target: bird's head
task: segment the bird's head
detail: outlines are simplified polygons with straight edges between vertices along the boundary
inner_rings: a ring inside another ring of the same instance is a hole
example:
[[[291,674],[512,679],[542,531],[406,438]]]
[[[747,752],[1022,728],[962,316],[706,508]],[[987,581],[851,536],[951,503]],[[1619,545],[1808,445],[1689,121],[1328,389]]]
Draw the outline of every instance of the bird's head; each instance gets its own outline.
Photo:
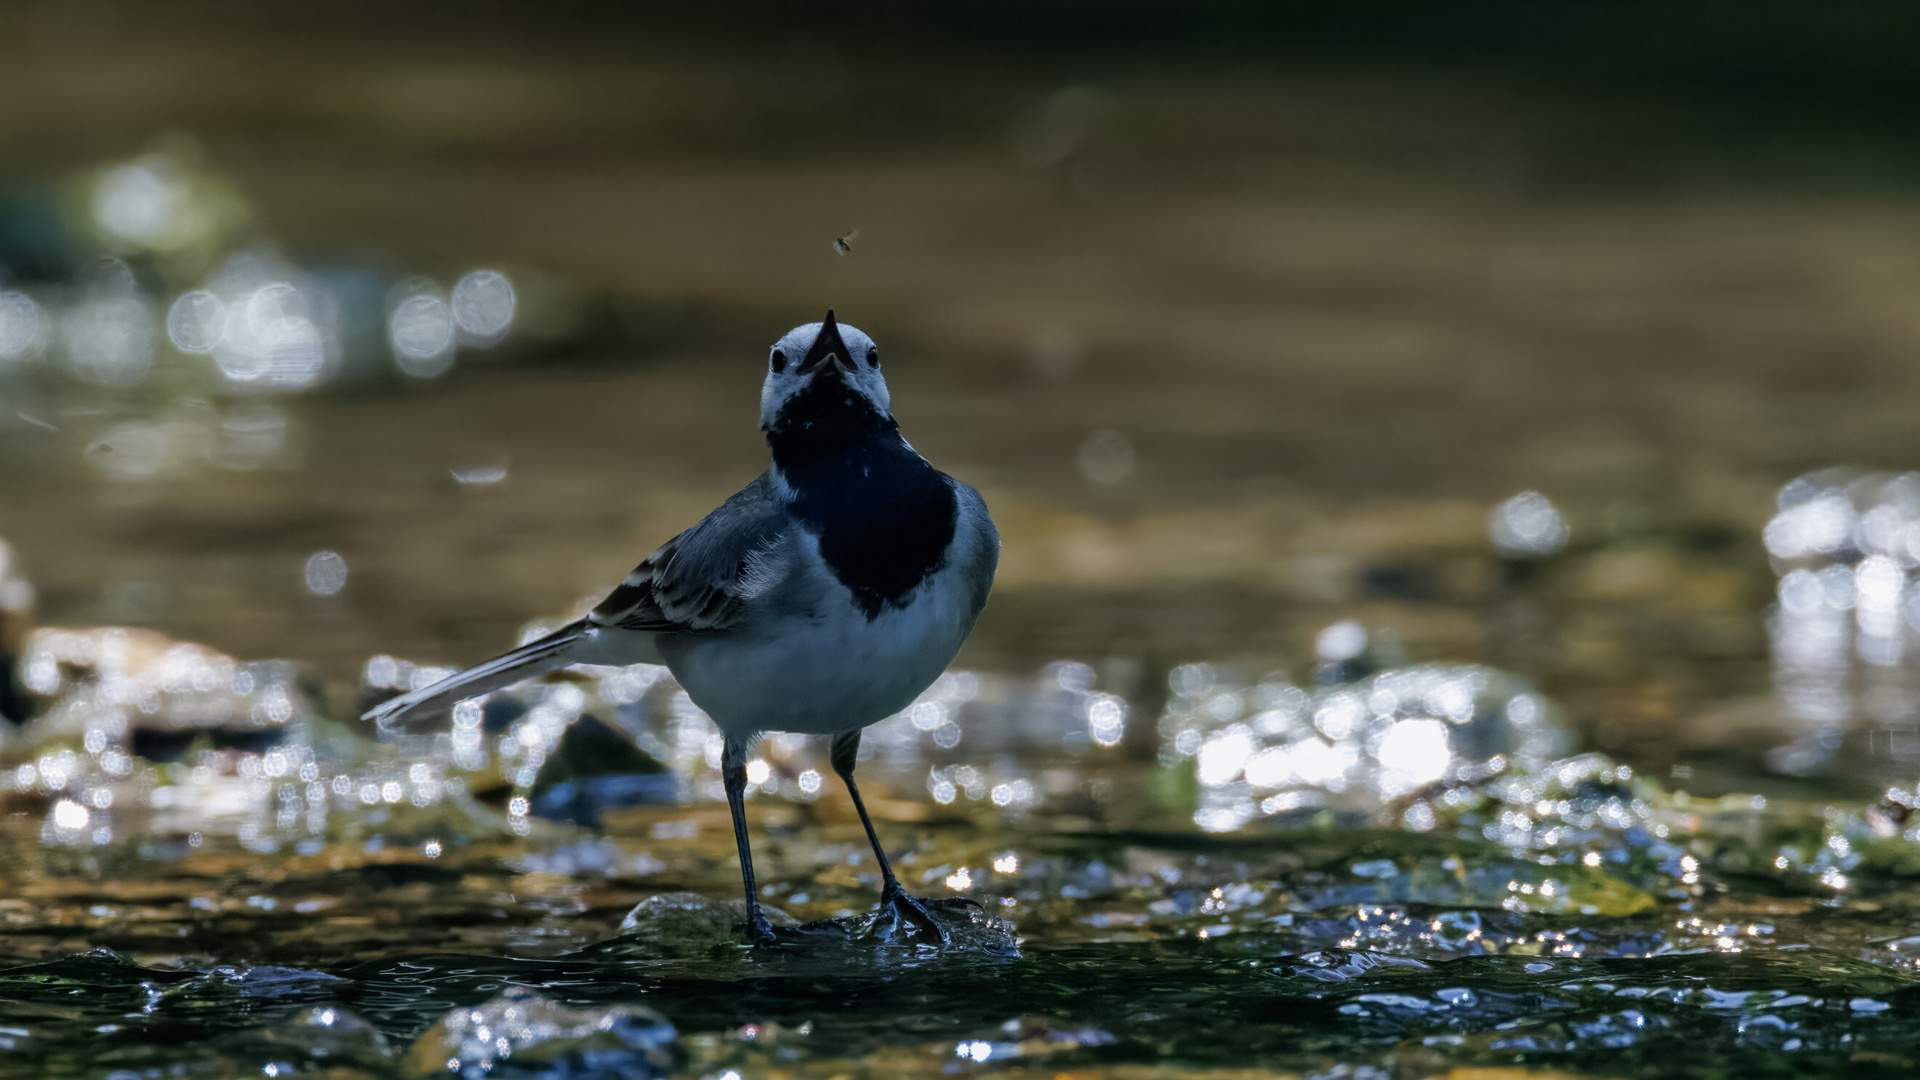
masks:
[[[769,355],[760,408],[761,428],[771,436],[812,431],[828,437],[835,433],[894,428],[889,392],[881,371],[878,348],[869,336],[854,327],[838,324],[830,310],[825,320],[796,327],[775,343]]]

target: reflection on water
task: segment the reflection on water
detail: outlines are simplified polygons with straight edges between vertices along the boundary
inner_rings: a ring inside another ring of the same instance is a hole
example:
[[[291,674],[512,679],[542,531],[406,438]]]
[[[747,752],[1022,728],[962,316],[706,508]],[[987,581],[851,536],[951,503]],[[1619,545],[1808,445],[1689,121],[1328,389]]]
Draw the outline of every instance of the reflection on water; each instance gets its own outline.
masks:
[[[1550,555],[1564,548],[1568,540],[1568,528],[1561,514],[1544,495],[1529,490],[1514,496],[1496,508],[1490,518],[1490,537],[1495,548],[1503,555],[1522,558]]]
[[[1920,591],[1910,587],[1912,573],[1920,564],[1920,474],[1890,474],[1835,468],[1796,479],[1779,492],[1779,511],[1766,526],[1765,541],[1779,577],[1776,603],[1768,615],[1779,709],[1796,730],[1792,742],[1769,750],[1768,763],[1781,772],[1802,775],[1831,770],[1842,757],[1860,762],[1876,776],[1897,783],[1908,780],[1920,755],[1920,708],[1910,644],[1920,629]]]
[[[1161,724],[1163,766],[1173,767],[1190,757],[1202,792],[1194,822],[1209,832],[1235,831],[1259,816],[1287,815],[1294,820],[1311,820],[1325,809],[1356,823],[1381,819],[1392,806],[1416,832],[1431,828],[1435,819],[1426,789],[1445,801],[1511,769],[1531,773],[1570,747],[1569,733],[1548,720],[1548,705],[1530,688],[1502,672],[1481,667],[1429,665],[1397,668],[1309,693],[1272,676],[1249,689],[1212,666],[1201,664],[1174,669],[1173,695]]]
[[[0,290],[0,360],[15,367],[14,378],[45,378],[28,367],[52,358],[83,382],[110,388],[141,388],[137,401],[154,410],[186,393],[246,396],[308,390],[336,381],[363,382],[394,370],[416,378],[435,378],[450,370],[460,349],[489,349],[503,342],[514,324],[518,302],[513,284],[498,270],[474,270],[459,278],[450,294],[429,278],[411,277],[389,282],[362,266],[302,266],[280,255],[276,245],[246,227],[249,208],[224,181],[179,155],[157,154],[104,170],[92,182],[88,221],[62,223],[55,208],[21,211],[54,219],[35,223],[56,234],[90,232],[107,253],[84,280]],[[169,450],[148,421],[128,421],[143,426],[138,436],[124,424],[114,452],[137,461],[108,470],[123,480],[155,474]],[[76,241],[73,260],[86,257]]]

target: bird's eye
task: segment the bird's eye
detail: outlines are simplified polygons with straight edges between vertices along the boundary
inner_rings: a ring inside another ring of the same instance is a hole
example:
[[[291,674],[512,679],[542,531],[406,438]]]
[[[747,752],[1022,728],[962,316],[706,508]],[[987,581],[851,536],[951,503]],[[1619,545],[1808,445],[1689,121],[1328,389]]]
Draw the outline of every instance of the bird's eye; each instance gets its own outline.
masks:
[[[877,368],[881,365],[877,349],[873,349],[868,352],[866,359],[870,367]]]
[[[779,350],[773,350],[770,360],[771,370],[775,373],[783,373],[787,362],[784,352]]]

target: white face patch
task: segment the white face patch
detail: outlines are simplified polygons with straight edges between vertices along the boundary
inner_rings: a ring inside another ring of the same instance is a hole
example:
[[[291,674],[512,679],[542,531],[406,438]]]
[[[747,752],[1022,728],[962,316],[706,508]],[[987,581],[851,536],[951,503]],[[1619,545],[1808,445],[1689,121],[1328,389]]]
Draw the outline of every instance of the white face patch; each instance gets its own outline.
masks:
[[[826,323],[815,322],[796,327],[776,342],[769,354],[767,372],[761,396],[760,425],[763,429],[770,426],[788,400],[827,371],[823,366],[803,374],[799,370]],[[877,347],[870,337],[856,328],[845,324],[837,324],[837,329],[853,368],[843,376],[848,386],[868,400],[882,416],[890,416],[890,395],[880,368]]]

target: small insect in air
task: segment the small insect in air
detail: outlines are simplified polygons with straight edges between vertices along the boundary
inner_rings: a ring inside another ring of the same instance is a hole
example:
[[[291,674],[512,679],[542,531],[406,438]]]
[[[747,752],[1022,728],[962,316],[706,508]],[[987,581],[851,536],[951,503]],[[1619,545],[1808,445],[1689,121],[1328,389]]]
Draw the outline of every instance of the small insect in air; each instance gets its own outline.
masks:
[[[853,241],[858,238],[859,229],[850,229],[844,236],[836,237],[833,242],[833,248],[837,254],[844,256],[851,253]]]

